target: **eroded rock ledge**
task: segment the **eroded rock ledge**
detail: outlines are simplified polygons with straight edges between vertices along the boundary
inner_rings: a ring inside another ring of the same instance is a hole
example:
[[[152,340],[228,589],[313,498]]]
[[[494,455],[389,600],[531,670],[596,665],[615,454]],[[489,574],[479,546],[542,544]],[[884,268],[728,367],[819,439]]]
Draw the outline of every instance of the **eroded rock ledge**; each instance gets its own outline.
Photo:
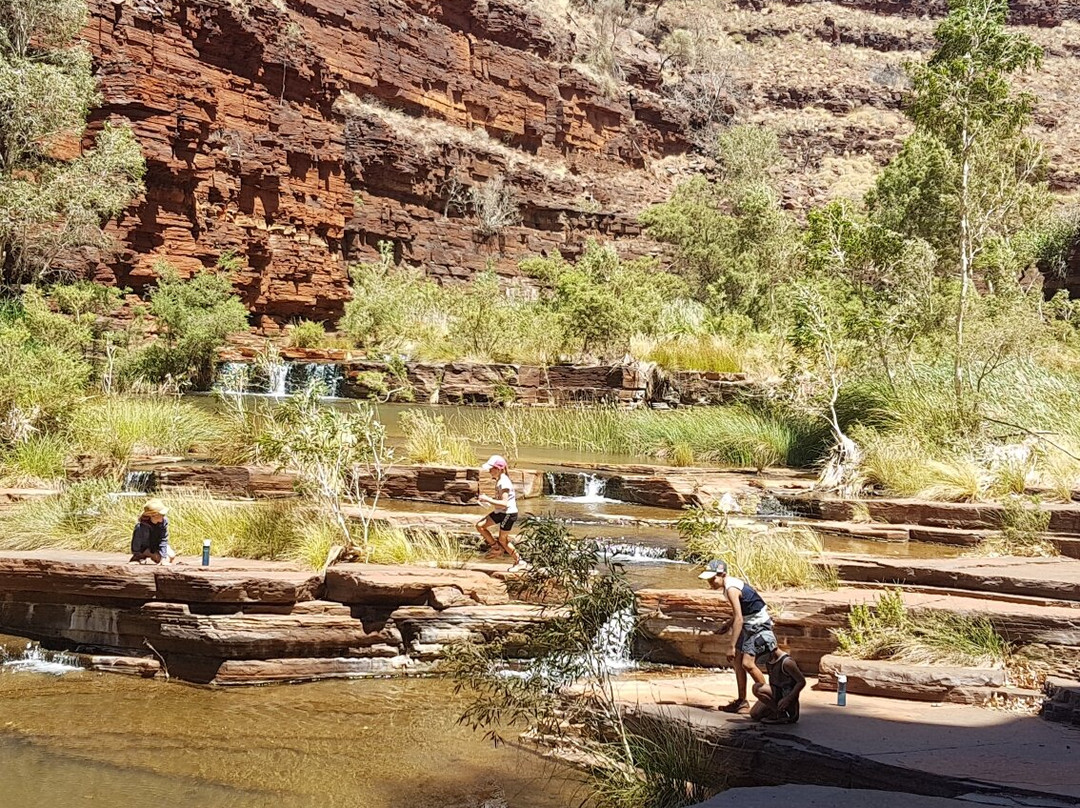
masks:
[[[35,638],[48,646],[97,654],[156,657],[173,677],[199,683],[244,684],[418,671],[440,657],[445,644],[465,639],[490,640],[542,618],[539,606],[510,603],[504,582],[493,573],[502,567],[477,565],[472,569],[342,564],[323,575],[279,563],[227,560],[208,568],[189,566],[166,568],[128,564],[115,555],[92,553],[5,553],[0,559],[0,630]],[[153,675],[152,667],[98,659],[100,669],[125,668],[140,675]]]

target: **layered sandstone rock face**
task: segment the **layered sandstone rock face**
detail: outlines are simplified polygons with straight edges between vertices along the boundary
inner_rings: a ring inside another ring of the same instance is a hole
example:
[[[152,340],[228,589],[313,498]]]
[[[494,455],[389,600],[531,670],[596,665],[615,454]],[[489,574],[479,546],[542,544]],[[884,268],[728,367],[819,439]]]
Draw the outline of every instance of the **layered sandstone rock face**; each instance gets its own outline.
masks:
[[[247,261],[237,284],[258,325],[272,328],[292,318],[337,319],[348,293],[347,262],[374,256],[378,241],[393,241],[397,259],[447,278],[466,278],[489,266],[512,276],[521,257],[558,250],[573,256],[588,237],[635,238],[637,210],[664,197],[666,172],[645,169],[656,159],[685,152],[684,121],[656,92],[658,72],[640,65],[630,75],[638,90],[608,99],[598,82],[570,64],[574,40],[566,28],[538,16],[517,0],[393,0],[389,2],[325,0],[91,0],[92,20],[84,34],[95,56],[104,102],[96,118],[129,120],[148,160],[147,191],[114,227],[123,250],[99,263],[99,278],[141,289],[154,280],[154,263],[164,258],[185,272],[213,264],[229,249]],[[478,225],[469,192],[500,176],[519,193],[521,223],[490,234]]]

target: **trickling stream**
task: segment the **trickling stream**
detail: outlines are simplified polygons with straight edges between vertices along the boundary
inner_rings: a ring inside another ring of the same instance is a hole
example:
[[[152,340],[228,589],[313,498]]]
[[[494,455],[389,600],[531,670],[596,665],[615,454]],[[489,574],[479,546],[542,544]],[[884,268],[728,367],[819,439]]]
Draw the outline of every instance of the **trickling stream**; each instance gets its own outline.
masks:
[[[75,656],[69,653],[50,651],[42,648],[37,644],[28,642],[22,652],[12,651],[4,646],[0,646],[0,669],[58,676],[83,670]]]

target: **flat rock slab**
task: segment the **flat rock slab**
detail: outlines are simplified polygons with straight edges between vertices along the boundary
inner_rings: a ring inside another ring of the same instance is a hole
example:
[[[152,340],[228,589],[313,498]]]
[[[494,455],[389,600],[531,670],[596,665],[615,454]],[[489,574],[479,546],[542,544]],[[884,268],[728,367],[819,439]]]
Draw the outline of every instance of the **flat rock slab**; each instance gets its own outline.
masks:
[[[246,685],[269,684],[334,679],[345,679],[417,673],[427,670],[429,666],[401,655],[360,658],[293,658],[258,660],[226,660],[218,668],[212,683],[218,685]]]
[[[847,678],[847,691],[854,694],[923,701],[961,703],[980,703],[990,700],[992,689],[1005,687],[1005,671],[1000,668],[970,668],[950,666],[917,665],[886,660],[863,660],[835,655],[827,655],[819,661],[818,684],[822,689],[835,691],[837,687],[837,674],[844,674]]]
[[[341,564],[330,567],[326,573],[326,599],[348,604],[363,605],[423,605],[436,602],[445,602],[447,595],[443,590],[448,587],[456,588],[475,603],[492,605],[509,603],[505,584],[484,573],[465,569],[449,569],[413,566],[389,566],[366,564]],[[432,596],[435,589],[440,590],[439,594]]]
[[[825,563],[836,566],[842,580],[920,585],[1080,602],[1080,560],[1068,558],[1018,558],[1012,557],[984,558],[913,559],[872,557],[857,555],[829,554]]]
[[[65,553],[50,557],[43,557],[39,555],[6,553],[0,557],[0,593],[40,592],[62,597],[148,601],[156,596],[155,568],[136,564],[124,564],[115,556],[105,558],[95,557],[84,558]]]
[[[1045,802],[1023,800],[995,803],[1011,805],[1076,805],[1080,799],[1080,781],[1076,764],[1080,741],[1080,732],[1071,727],[1044,721],[1038,717],[963,705],[947,705],[849,695],[846,708],[835,706],[836,694],[807,687],[801,700],[801,721],[796,725],[763,727],[744,717],[719,712],[716,707],[730,701],[736,694],[734,674],[724,673],[689,677],[618,681],[618,699],[633,711],[664,720],[685,720],[703,736],[721,745],[724,765],[744,769],[758,785],[806,784],[875,789],[953,797],[976,793],[996,796],[1045,795]]]
[[[850,789],[805,785],[789,785],[785,786],[730,789],[691,808],[777,808],[781,806],[788,808],[884,808],[972,808],[973,804],[968,801],[903,793],[861,789]]]
[[[168,567],[154,570],[157,599],[190,603],[246,603],[285,604],[316,600],[323,589],[323,574],[274,570],[253,572],[196,567]]]

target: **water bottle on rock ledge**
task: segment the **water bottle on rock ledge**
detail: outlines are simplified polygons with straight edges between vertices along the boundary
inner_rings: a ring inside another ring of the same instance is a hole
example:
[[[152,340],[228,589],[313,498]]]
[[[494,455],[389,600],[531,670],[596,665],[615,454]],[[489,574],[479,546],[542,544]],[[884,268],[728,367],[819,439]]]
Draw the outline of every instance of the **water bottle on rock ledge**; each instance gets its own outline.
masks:
[[[211,539],[204,539],[202,550],[202,566],[209,566],[210,562],[210,555]]]

